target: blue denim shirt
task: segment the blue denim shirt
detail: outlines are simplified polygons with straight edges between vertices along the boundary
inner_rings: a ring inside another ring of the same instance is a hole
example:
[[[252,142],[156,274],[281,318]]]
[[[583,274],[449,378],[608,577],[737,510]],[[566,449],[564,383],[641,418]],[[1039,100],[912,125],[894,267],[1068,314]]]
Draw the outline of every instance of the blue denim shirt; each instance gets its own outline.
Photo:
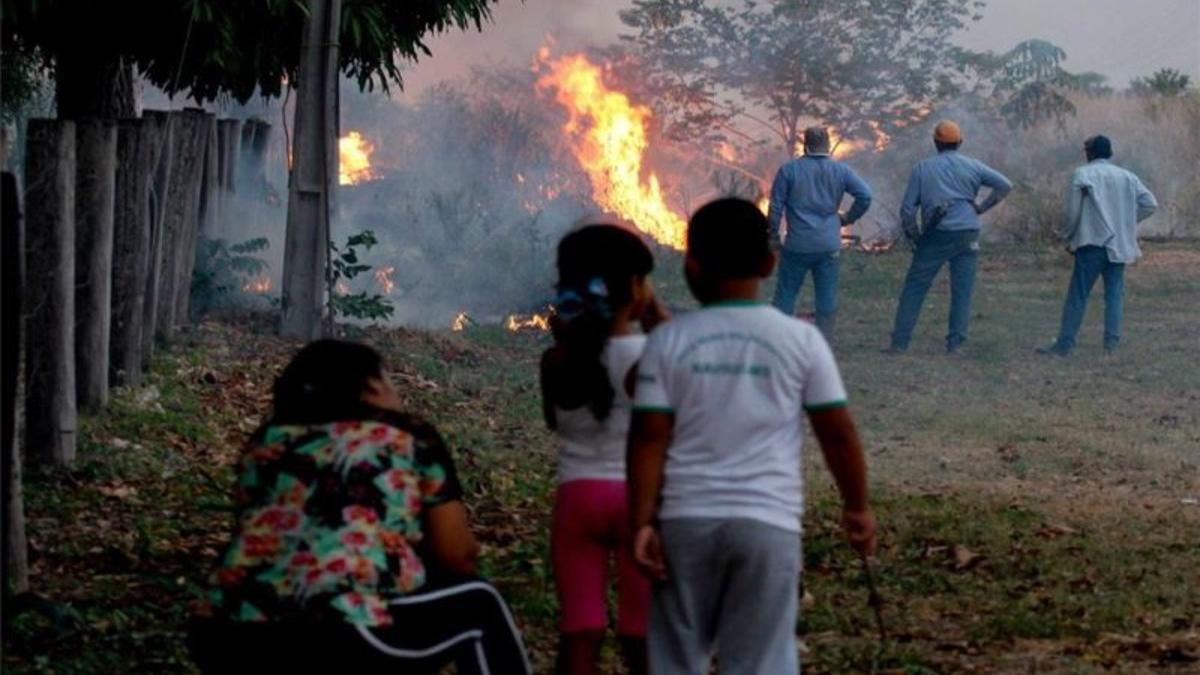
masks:
[[[921,161],[914,167],[901,208],[900,219],[905,231],[912,231],[916,221],[917,211],[921,210],[922,222],[928,223],[937,205],[945,204],[948,210],[938,225],[940,231],[967,231],[980,229],[979,215],[992,208],[1008,195],[1013,184],[1003,175],[981,162],[952,150],[947,150]],[[990,195],[976,210],[975,201],[980,189],[985,186],[991,189]]]
[[[768,214],[771,241],[778,244],[780,239],[780,222],[786,209],[786,235],[782,243],[782,248],[799,253],[825,253],[839,250],[841,246],[839,208],[844,195],[848,193],[855,199],[846,219],[853,224],[869,209],[872,197],[870,188],[852,169],[826,155],[808,154],[785,163],[778,171],[772,187]]]

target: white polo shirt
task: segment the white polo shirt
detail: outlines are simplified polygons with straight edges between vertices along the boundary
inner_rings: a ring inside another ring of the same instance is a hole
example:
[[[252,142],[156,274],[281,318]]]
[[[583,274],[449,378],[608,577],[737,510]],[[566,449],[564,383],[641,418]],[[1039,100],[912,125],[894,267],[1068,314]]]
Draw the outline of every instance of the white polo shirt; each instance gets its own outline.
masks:
[[[846,392],[830,347],[815,326],[763,304],[746,302],[715,303],[662,325],[650,335],[639,365],[634,410],[674,414],[674,437],[667,452],[660,519],[705,518],[748,518],[799,533],[803,508],[801,460],[805,411],[846,406]]]

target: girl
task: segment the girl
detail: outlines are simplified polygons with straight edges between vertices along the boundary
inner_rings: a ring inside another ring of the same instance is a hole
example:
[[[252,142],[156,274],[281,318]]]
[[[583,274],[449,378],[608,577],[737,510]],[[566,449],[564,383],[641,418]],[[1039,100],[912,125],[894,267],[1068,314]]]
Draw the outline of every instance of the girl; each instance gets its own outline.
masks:
[[[636,674],[645,673],[645,639],[649,586],[632,559],[626,511],[625,454],[635,365],[645,345],[645,335],[634,332],[638,323],[646,333],[668,316],[654,295],[648,277],[653,267],[653,255],[637,234],[613,225],[590,225],[569,234],[558,244],[558,296],[554,326],[556,345],[545,352],[540,366],[545,422],[561,439],[552,541],[552,557],[561,615],[558,672],[565,675],[594,674],[607,622],[607,571],[610,558],[616,557],[618,607],[617,632],[629,670]]]
[[[304,346],[275,382],[273,412],[248,445],[240,461],[235,532],[215,572],[210,617],[196,624],[192,636],[193,656],[207,673],[346,672],[369,668],[382,672],[435,672],[453,660],[461,673],[529,673],[529,666],[509,609],[493,587],[473,577],[478,546],[470,530],[455,469],[439,433],[430,425],[401,411],[401,401],[385,374],[380,355],[367,346],[324,339]]]

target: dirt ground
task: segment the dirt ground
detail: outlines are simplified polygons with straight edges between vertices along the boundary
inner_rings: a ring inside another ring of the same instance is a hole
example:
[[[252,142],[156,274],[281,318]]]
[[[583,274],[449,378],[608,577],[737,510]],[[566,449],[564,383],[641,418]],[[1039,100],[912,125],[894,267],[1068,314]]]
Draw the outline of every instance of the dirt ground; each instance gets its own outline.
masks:
[[[1054,337],[1070,260],[1054,250],[1001,248],[983,251],[969,347],[959,358],[942,354],[948,288],[940,278],[927,302],[912,350],[900,357],[882,355],[907,257],[904,253],[845,255],[838,355],[869,453],[882,545],[875,569],[889,640],[879,641],[860,566],[837,536],[837,500],[815,452],[808,452],[804,605],[797,642],[808,673],[1079,673],[1200,672],[1200,375],[1200,243],[1147,244],[1145,261],[1128,271],[1124,346],[1111,358],[1101,353],[1099,306],[1090,307],[1080,347],[1070,359],[1040,357],[1032,351]],[[35,591],[63,608],[54,621],[30,612],[5,630],[5,672],[193,672],[183,642],[185,623],[229,526],[233,461],[240,443],[266,410],[270,381],[296,345],[274,338],[263,319],[204,322],[158,361],[145,389],[120,392],[107,412],[84,421],[79,463],[69,471],[29,471],[27,493]],[[462,333],[372,329],[352,333],[384,350],[408,405],[435,421],[450,441],[465,476],[467,499],[485,545],[484,570],[510,598],[541,673],[553,659],[555,605],[546,549],[553,480],[554,441],[540,426],[535,363],[548,338],[536,332],[511,334],[498,327],[473,327]],[[674,307],[688,308],[675,260],[660,260],[659,284]]]

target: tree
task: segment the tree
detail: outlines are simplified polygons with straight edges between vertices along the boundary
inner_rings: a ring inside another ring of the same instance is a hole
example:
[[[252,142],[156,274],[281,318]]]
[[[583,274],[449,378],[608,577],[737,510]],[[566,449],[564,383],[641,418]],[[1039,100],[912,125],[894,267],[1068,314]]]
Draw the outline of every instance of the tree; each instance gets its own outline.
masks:
[[[1146,97],[1156,96],[1166,98],[1178,97],[1186,93],[1191,87],[1191,77],[1174,68],[1163,68],[1148,76],[1131,79],[1130,88],[1131,92],[1136,95]]]
[[[91,0],[3,0],[2,47],[5,59],[35,55],[55,72],[60,117],[132,115],[132,89],[127,85],[134,70],[169,94],[185,93],[201,103],[226,94],[243,103],[258,93],[271,97],[280,95],[286,83],[296,82],[307,3],[302,0],[123,0],[119,2],[95,2]],[[342,5],[339,47],[339,68],[366,89],[402,83],[401,64],[429,53],[424,37],[453,28],[481,27],[494,0],[441,0],[399,3],[389,0],[348,0]]]
[[[243,103],[256,94],[275,96],[301,78],[301,55],[312,5],[301,0],[130,0],[118,3],[100,3],[89,0],[4,0],[0,38],[4,58],[39,59],[54,72],[59,117],[130,117],[133,113],[132,83],[134,70],[172,96],[183,91],[200,103],[226,94]],[[389,0],[345,0],[326,24],[335,31],[314,44],[326,46],[334,61],[321,69],[334,92],[332,109],[322,112],[319,125],[301,122],[313,118],[313,102],[297,116],[297,127],[326,137],[337,129],[336,72],[343,72],[354,78],[361,88],[388,87],[390,82],[402,83],[401,63],[429,53],[423,36],[455,26],[481,28],[493,0],[441,0],[418,2],[393,2]],[[320,280],[327,263],[328,227],[314,225],[316,218],[290,219],[288,238],[305,243],[289,245],[289,251],[305,251],[303,258],[288,257],[291,267],[285,270],[285,280],[300,274],[295,261],[311,267],[306,276]],[[315,336],[311,315],[320,316],[320,285],[289,293],[297,285],[284,283],[284,331],[291,335]],[[296,152],[298,170],[319,155],[336,178],[336,150]],[[313,182],[306,176],[299,192],[293,189],[290,201],[302,200]],[[330,195],[324,195],[319,206],[307,205],[303,212],[329,211]],[[313,146],[315,138],[297,138],[300,143],[319,148],[336,142],[336,136]]]
[[[958,90],[955,74],[963,51],[949,44],[951,36],[979,17],[982,0],[846,0],[837,2],[740,0],[721,4],[689,0],[635,0],[633,8],[622,13],[622,21],[637,32],[625,38],[639,58],[642,76],[668,118],[668,133],[679,140],[758,141],[764,131],[791,154],[805,125],[818,122],[834,126],[841,136],[879,142],[893,131],[919,121],[934,103]]]
[[[1012,50],[997,56],[990,56],[990,70],[983,66],[994,82],[993,96],[1001,103],[999,109],[1011,128],[1028,129],[1043,121],[1055,121],[1061,128],[1067,117],[1075,115],[1076,107],[1068,97],[1068,93],[1079,92],[1091,95],[1104,95],[1112,91],[1105,84],[1105,77],[1097,73],[1071,73],[1062,66],[1068,55],[1061,48],[1045,40],[1030,40],[1019,43]]]

